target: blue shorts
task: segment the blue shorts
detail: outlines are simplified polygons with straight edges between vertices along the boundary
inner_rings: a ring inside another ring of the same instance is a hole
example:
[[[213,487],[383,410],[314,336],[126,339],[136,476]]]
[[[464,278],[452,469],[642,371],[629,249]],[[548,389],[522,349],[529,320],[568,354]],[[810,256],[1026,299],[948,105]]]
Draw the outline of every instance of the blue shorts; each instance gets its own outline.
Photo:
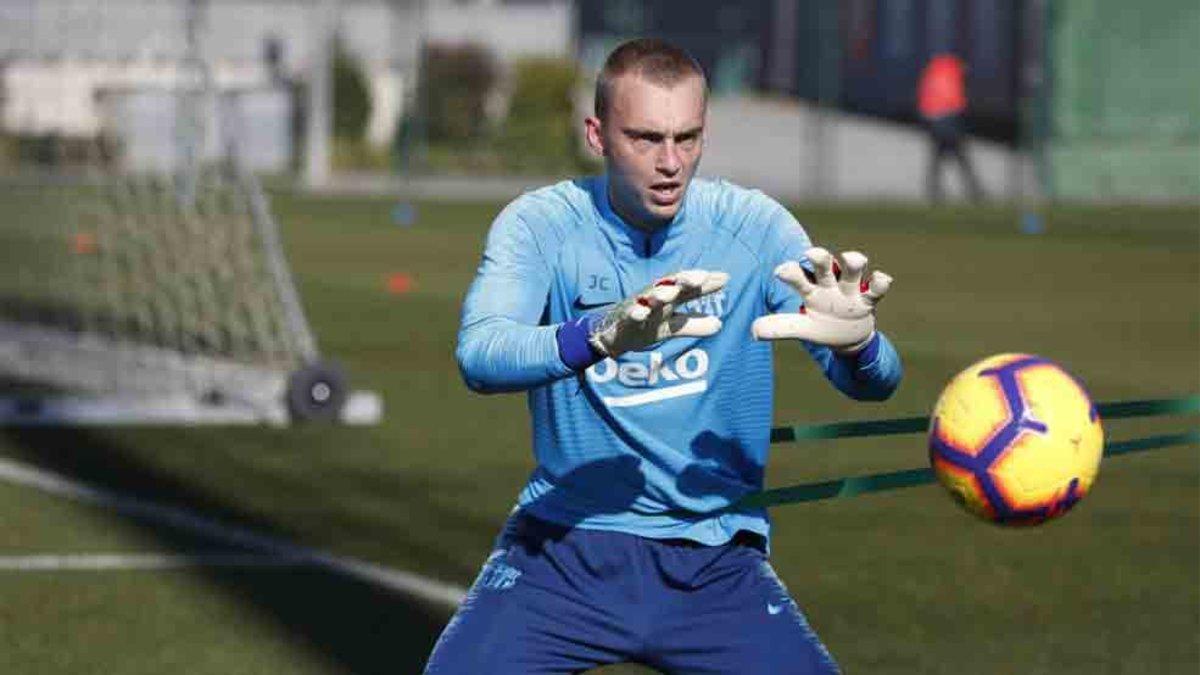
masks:
[[[761,538],[746,534],[723,546],[707,546],[683,540],[655,540],[618,532],[579,529],[553,524],[518,513],[510,519],[472,588],[434,647],[425,672],[431,674],[530,673],[572,673],[607,664],[635,661],[668,673],[772,674],[837,673],[838,668],[768,563]]]

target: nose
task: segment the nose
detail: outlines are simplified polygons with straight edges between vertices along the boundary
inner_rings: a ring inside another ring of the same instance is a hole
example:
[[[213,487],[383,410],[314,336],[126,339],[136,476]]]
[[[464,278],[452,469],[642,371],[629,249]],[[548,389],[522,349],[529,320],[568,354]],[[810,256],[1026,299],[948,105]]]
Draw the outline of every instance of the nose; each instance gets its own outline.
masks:
[[[679,150],[673,139],[667,139],[662,144],[656,158],[656,170],[663,175],[670,177],[678,173],[682,168],[682,160],[680,156]]]

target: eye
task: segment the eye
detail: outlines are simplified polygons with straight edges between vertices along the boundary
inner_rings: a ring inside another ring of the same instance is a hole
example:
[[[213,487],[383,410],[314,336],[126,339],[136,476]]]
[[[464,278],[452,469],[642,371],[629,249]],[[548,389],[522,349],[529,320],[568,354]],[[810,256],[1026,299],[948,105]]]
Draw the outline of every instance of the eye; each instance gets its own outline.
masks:
[[[627,134],[635,148],[642,150],[647,150],[660,143],[665,139],[664,134],[646,131],[632,131]]]

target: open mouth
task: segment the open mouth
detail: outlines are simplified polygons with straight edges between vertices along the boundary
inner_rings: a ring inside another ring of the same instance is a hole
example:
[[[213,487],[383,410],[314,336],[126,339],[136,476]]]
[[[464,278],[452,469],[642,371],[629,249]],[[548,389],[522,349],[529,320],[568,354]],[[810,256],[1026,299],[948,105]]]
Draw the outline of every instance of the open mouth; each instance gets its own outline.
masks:
[[[681,184],[677,182],[662,182],[650,185],[650,191],[653,201],[659,205],[667,205],[672,204],[678,200],[681,190]]]

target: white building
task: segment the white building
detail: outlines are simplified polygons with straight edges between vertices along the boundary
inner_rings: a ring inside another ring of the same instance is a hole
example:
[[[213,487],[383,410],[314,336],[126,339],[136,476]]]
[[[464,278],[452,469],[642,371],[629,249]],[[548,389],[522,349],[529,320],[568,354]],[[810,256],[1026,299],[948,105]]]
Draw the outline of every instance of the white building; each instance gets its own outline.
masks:
[[[502,64],[523,55],[566,56],[572,55],[572,0],[104,0],[4,0],[0,5],[0,125],[5,133],[90,136],[107,129],[100,91],[178,90],[196,70],[188,68],[189,57],[196,52],[206,62],[218,92],[278,88],[280,78],[306,81],[322,41],[321,10],[332,6],[339,39],[365,69],[373,101],[366,136],[376,146],[389,143],[415,79],[421,44],[473,42],[488,47]],[[276,68],[268,66],[268,45],[275,43]],[[194,34],[196,51],[189,49],[189,34]]]

